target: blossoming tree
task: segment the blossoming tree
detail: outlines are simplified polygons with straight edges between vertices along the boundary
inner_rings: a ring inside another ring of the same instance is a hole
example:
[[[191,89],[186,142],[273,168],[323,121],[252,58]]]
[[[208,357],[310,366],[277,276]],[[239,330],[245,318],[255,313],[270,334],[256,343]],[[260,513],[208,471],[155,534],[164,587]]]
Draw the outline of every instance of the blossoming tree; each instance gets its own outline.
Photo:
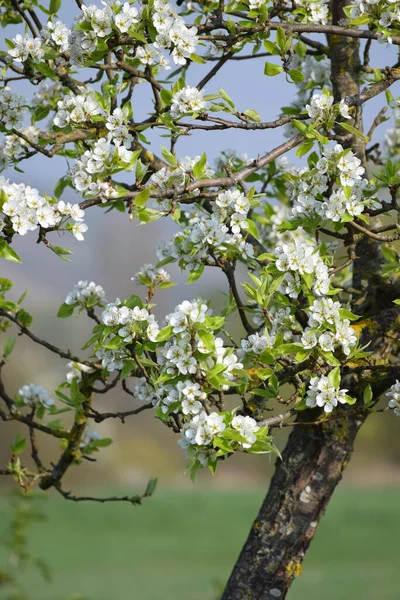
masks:
[[[56,489],[65,499],[139,502],[154,491],[153,479],[142,496],[106,499],[75,496],[62,486],[65,472],[111,441],[96,434],[92,424],[119,417],[128,427],[128,418],[148,409],[178,437],[192,476],[203,466],[214,471],[235,452],[277,454],[276,471],[269,490],[224,592],[223,600],[284,598],[311,542],[320,519],[350,457],[357,432],[368,416],[389,409],[400,415],[399,344],[400,291],[398,249],[399,232],[400,128],[389,129],[386,144],[374,143],[373,134],[386,117],[387,106],[400,121],[400,99],[396,100],[390,88],[400,78],[398,64],[380,67],[369,59],[377,42],[400,46],[400,7],[394,0],[220,0],[171,4],[165,0],[111,1],[89,6],[76,0],[76,17],[71,29],[58,19],[61,1],[1,0],[1,25],[20,25],[21,30],[0,54],[4,84],[0,92],[1,167],[14,166],[36,155],[65,157],[66,172],[54,189],[42,193],[25,183],[0,178],[0,257],[18,264],[22,260],[12,247],[16,237],[26,235],[68,261],[69,249],[54,244],[54,232],[67,232],[83,242],[91,210],[117,210],[142,223],[164,218],[174,219],[178,232],[155,248],[156,265],[146,265],[135,277],[145,293],[109,303],[101,286],[81,280],[60,306],[58,318],[80,313],[94,321],[93,334],[78,357],[36,336],[23,298],[14,303],[7,294],[13,283],[1,278],[0,325],[4,340],[0,368],[6,370],[18,332],[67,361],[69,371],[52,396],[40,385],[23,382],[16,397],[12,397],[0,378],[0,417],[4,423],[17,421],[26,427],[27,437],[18,436],[0,473],[13,476],[23,488]],[[285,78],[294,88],[293,102],[274,120],[267,121],[252,108],[237,107],[225,89],[210,95],[205,90],[229,61],[247,61],[266,56],[264,75]],[[249,162],[223,148],[214,170],[204,154],[182,158],[178,152],[181,137],[199,130],[267,130],[281,127],[283,143]],[[227,283],[225,308],[216,313],[206,298],[185,299],[159,324],[151,310],[160,290],[173,284],[164,266],[176,261],[193,283],[211,266],[223,272]],[[99,412],[98,397],[119,387],[139,402],[127,412]],[[149,119],[135,121],[135,95],[138,82],[152,91]],[[35,437],[38,431],[60,440],[58,461],[48,464]],[[379,95],[382,107],[369,129],[363,129],[362,106]],[[274,427],[294,426],[282,454],[274,443]],[[145,135],[150,128],[164,133],[169,147],[151,147]],[[238,339],[230,333],[226,317],[237,312],[243,332]],[[203,64],[204,76],[196,85],[188,85],[193,63]],[[17,92],[15,79],[32,83],[33,98],[25,98]],[[248,275],[239,283],[236,268],[240,263]],[[385,409],[375,405],[385,393],[390,399]],[[72,205],[70,187],[80,195],[80,202]],[[34,462],[25,461],[25,445]],[[124,182],[123,172],[130,172],[129,184]]]

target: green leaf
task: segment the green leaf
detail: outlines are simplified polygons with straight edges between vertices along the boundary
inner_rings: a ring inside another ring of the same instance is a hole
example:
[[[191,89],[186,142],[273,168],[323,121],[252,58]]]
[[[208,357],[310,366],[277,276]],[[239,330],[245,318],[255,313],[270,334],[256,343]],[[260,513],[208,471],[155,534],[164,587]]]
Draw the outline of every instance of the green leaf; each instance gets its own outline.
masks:
[[[40,63],[35,63],[34,65],[36,70],[38,71],[46,77],[50,78],[51,79],[57,79],[57,76],[53,69],[52,70],[47,63],[42,62]]]
[[[196,179],[200,179],[204,174],[204,170],[207,160],[207,158],[206,153],[203,153],[200,159],[194,165],[192,171]]]
[[[339,314],[341,319],[347,319],[351,321],[354,321],[359,319],[360,317],[356,315],[349,310],[342,308],[339,309]]]
[[[284,31],[283,28],[279,27],[276,32],[276,41],[282,53],[284,53],[286,44],[286,36]]]
[[[60,307],[57,313],[57,317],[62,318],[67,318],[71,316],[72,315],[77,304],[73,304],[71,305],[64,303],[60,306]]]
[[[59,10],[61,6],[61,1],[63,0],[51,0],[50,3],[49,8],[49,12],[52,14],[57,13]]]
[[[205,62],[204,58],[194,53],[192,53],[190,57],[190,60],[193,62],[200,64],[205,64],[206,60]]]
[[[146,188],[140,192],[135,198],[135,205],[139,208],[143,208],[147,203],[150,197],[150,188]]]
[[[26,439],[22,437],[20,433],[17,433],[15,442],[9,446],[11,450],[14,454],[21,454],[23,451],[25,447],[26,441]]]
[[[212,351],[213,353],[215,350],[215,339],[212,333],[209,333],[205,331],[201,330],[197,331],[199,337],[208,350]]]
[[[158,333],[156,342],[161,342],[165,341],[171,337],[172,337],[173,333],[173,327],[170,325],[160,330],[159,335]]]
[[[125,361],[124,365],[121,371],[121,380],[123,380],[130,375],[131,372],[136,369],[137,365],[135,361],[132,359],[128,359],[130,360]]]
[[[179,164],[178,163],[177,159],[165,146],[161,146],[161,151],[162,155],[167,162],[171,165],[175,167]]]
[[[367,136],[366,136],[354,127],[348,124],[349,123],[340,122],[339,125],[346,130],[354,135],[355,135],[360,138],[364,141],[368,141],[368,140]]]
[[[301,70],[297,69],[292,69],[288,71],[289,76],[290,76],[293,82],[298,83],[302,82],[304,79],[304,75]]]
[[[223,98],[232,109],[233,107],[234,109],[235,105],[233,101],[224,89],[220,88],[219,91],[221,98]]]
[[[273,55],[279,55],[280,53],[280,51],[277,45],[269,40],[265,40],[263,43],[266,50],[268,52]]]
[[[313,148],[314,142],[310,140],[304,142],[297,148],[296,152],[296,156],[300,157],[306,154]]]
[[[262,121],[261,120],[261,118],[257,111],[256,111],[252,109],[247,109],[249,110],[244,111],[244,115],[248,117],[251,121],[258,122]]]
[[[284,68],[280,65],[278,65],[271,63],[266,62],[264,68],[264,74],[268,76],[275,76],[282,72]]]
[[[338,366],[331,371],[330,372],[328,376],[328,379],[332,385],[336,388],[340,388],[340,379],[341,381],[340,369]]]
[[[156,478],[151,477],[148,482],[144,495],[146,497],[151,496],[154,492],[156,488],[158,481],[158,479]]]
[[[392,302],[395,303],[393,304],[400,305],[400,299],[397,299]]]
[[[4,239],[0,239],[0,257],[1,257],[12,262],[21,263],[21,261],[18,255],[17,254],[9,245]]]
[[[193,283],[198,280],[201,276],[204,270],[204,264],[200,264],[198,268],[191,271],[187,282],[189,284]]]
[[[67,262],[71,262],[71,260],[67,258],[65,256],[72,255],[71,251],[65,248],[58,246],[53,246],[53,245],[49,243],[48,246],[54,253],[62,259]]]
[[[368,384],[364,391],[363,396],[364,405],[366,405],[366,406],[370,404],[373,398],[373,394],[372,389],[370,384]]]
[[[16,341],[16,337],[9,337],[4,344],[3,351],[3,358],[5,359],[9,356],[10,356],[13,350]]]

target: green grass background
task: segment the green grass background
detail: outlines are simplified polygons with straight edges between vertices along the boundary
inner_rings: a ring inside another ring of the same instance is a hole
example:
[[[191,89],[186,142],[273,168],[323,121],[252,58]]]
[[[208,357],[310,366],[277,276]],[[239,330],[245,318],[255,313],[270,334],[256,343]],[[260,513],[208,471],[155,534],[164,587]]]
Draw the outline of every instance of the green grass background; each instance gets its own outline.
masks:
[[[54,579],[50,584],[43,582],[38,574],[29,572],[23,577],[32,600],[64,600],[79,592],[86,600],[217,600],[247,534],[264,494],[264,490],[208,490],[197,487],[192,490],[158,491],[141,507],[119,504],[108,505],[78,504],[51,499],[39,504],[48,513],[48,521],[31,525],[29,538],[31,549],[52,568]],[[291,600],[400,600],[400,489],[354,489],[343,487],[338,490],[327,511],[304,563],[303,573],[295,582],[289,596]],[[0,501],[0,535],[4,534],[9,509],[6,500]],[[4,566],[5,552],[0,550],[0,560]]]

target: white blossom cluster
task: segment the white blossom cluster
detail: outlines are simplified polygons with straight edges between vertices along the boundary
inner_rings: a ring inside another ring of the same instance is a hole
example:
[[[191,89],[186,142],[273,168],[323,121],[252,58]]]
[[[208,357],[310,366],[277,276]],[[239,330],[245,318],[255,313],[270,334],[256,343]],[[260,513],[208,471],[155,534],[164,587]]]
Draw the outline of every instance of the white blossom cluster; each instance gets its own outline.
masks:
[[[325,90],[323,93],[314,93],[309,104],[306,105],[306,109],[309,116],[315,121],[324,121],[330,113],[333,105],[333,96]],[[349,106],[345,102],[343,98],[339,104],[339,111],[342,117],[346,119],[350,119],[349,110]]]
[[[246,218],[251,205],[248,199],[242,192],[236,190],[226,190],[218,195],[214,209],[215,213],[210,214],[197,211],[186,213],[187,223],[181,223],[183,230],[175,235],[169,243],[161,242],[157,248],[157,256],[160,261],[172,256],[183,267],[189,264],[194,268],[209,260],[210,250],[214,254],[222,254],[226,252],[227,244],[231,249],[236,248],[238,259],[245,260],[254,257],[254,247],[246,241],[241,231],[246,233],[247,225]]]
[[[312,218],[316,216],[336,222],[341,221],[346,214],[352,217],[360,215],[367,207],[376,208],[380,206],[379,202],[374,196],[375,187],[362,177],[365,171],[360,161],[351,150],[344,150],[340,144],[336,144],[334,148],[324,148],[322,157],[318,161],[314,169],[306,167],[299,169],[292,169],[288,188],[294,205],[292,212],[294,217]],[[328,189],[328,181],[335,181],[330,196],[326,199],[325,193]],[[343,188],[351,188],[350,193],[348,189]]]
[[[92,282],[88,283],[88,281],[80,280],[74,287],[72,291],[68,293],[65,300],[65,304],[72,305],[78,304],[86,308],[89,308],[95,306],[104,306],[106,303],[106,299],[103,287]]]
[[[6,168],[11,164],[18,161],[19,156],[26,151],[29,146],[28,142],[27,142],[19,136],[15,134],[11,134],[4,136],[0,143],[0,172]],[[33,126],[31,126],[26,128],[19,130],[23,135],[29,138],[32,142],[37,143],[38,139],[39,129]]]
[[[71,32],[67,26],[60,21],[55,22],[49,20],[43,28],[42,27],[41,33],[42,37],[45,42],[50,44],[54,43],[57,48],[60,52],[68,52],[70,47],[69,41]]]
[[[176,189],[186,185],[190,182],[190,175],[192,172],[194,165],[202,158],[198,155],[193,158],[186,156],[181,159],[175,168],[164,167],[156,172],[150,177],[149,184],[158,189],[163,190]],[[206,178],[213,177],[215,173],[208,163],[207,161],[204,166],[204,172],[202,177]],[[196,190],[192,195],[199,195],[199,190]]]
[[[88,94],[71,95],[71,94],[62,100],[58,101],[57,105],[58,109],[53,121],[54,125],[60,128],[64,128],[71,124],[72,125],[77,125],[91,120],[93,116],[100,115],[102,112],[100,107],[94,99]]]
[[[27,111],[27,101],[21,94],[13,93],[9,87],[6,87],[0,90],[0,124],[4,125],[7,130],[14,128],[18,128],[21,124],[25,114]]]
[[[306,401],[306,405],[311,408],[318,406],[322,408],[323,407],[325,412],[328,413],[332,412],[333,408],[337,407],[338,403],[347,404],[346,392],[349,390],[343,389],[339,389],[331,382],[327,376],[321,375],[323,376],[311,378],[309,388],[307,391]]]
[[[262,354],[266,349],[272,348],[275,342],[276,338],[274,335],[262,335],[257,332],[254,334],[252,334],[246,339],[241,340],[241,350],[242,354],[251,353],[258,355]],[[268,331],[265,332],[268,334]]]
[[[285,277],[280,289],[291,298],[296,298],[300,292],[302,283],[300,275],[313,275],[313,290],[316,295],[326,295],[329,289],[330,281],[329,279],[328,268],[323,261],[316,247],[302,243],[295,242],[290,244],[285,244],[277,247],[275,253],[277,257],[276,266],[278,270],[285,273]]]
[[[33,384],[28,384],[21,387],[18,392],[19,397],[24,404],[34,407],[42,407],[46,409],[51,408],[54,404],[54,400],[51,398],[46,389],[39,385],[31,383]]]
[[[78,241],[83,241],[83,235],[87,230],[87,226],[83,221],[84,215],[84,211],[80,209],[78,204],[73,205],[60,201],[56,204],[46,197],[40,196],[38,190],[24,184],[11,184],[4,177],[0,177],[0,189],[5,196],[5,201],[1,209],[4,214],[10,219],[14,231],[20,235],[24,235],[29,231],[35,230],[40,226],[44,228],[54,227],[60,224],[63,217],[72,218],[74,222],[71,226],[70,230]]]
[[[142,266],[141,270],[137,273],[131,278],[136,284],[140,285],[144,285],[148,287],[156,287],[161,284],[165,283],[169,283],[171,280],[171,275],[164,269],[158,266],[158,268],[151,264],[146,264]]]
[[[180,65],[185,65],[189,57],[195,52],[198,41],[197,34],[197,28],[193,26],[188,29],[182,17],[176,15],[176,12],[172,4],[164,0],[155,0],[153,7],[152,18],[153,24],[158,34],[154,46],[156,48],[169,49],[173,48],[172,55],[174,63]]]
[[[89,366],[78,362],[70,361],[67,365],[69,370],[66,375],[66,379],[68,383],[72,383],[75,379],[78,382],[82,380],[84,374],[92,373],[94,369]]]
[[[118,327],[118,336],[123,339],[125,343],[131,343],[134,339],[142,337],[146,335],[150,341],[156,341],[159,331],[159,326],[155,319],[154,315],[150,314],[147,309],[136,306],[132,309],[122,305],[118,299],[114,303],[108,304],[102,314],[101,319],[103,324],[112,327]]]
[[[203,91],[191,86],[185,86],[173,95],[171,105],[170,113],[173,118],[178,118],[186,114],[199,113],[203,112],[207,107],[207,103],[203,97]]]
[[[86,150],[71,168],[72,182],[76,190],[91,195],[100,195],[103,202],[117,194],[113,185],[104,179],[116,170],[122,168],[129,169],[134,153],[128,149],[132,145],[133,138],[129,133],[127,126],[127,113],[117,107],[106,121],[106,127],[109,132],[106,138],[102,137],[95,141],[90,150]]]
[[[42,40],[39,38],[33,38],[26,34],[25,35],[17,34],[15,38],[12,41],[15,47],[8,49],[8,54],[18,62],[23,63],[30,59],[36,62],[40,62],[44,56],[45,52],[42,46]]]
[[[393,411],[396,416],[400,416],[400,381],[396,380],[396,383],[391,386],[389,390],[386,394],[390,399],[388,403],[388,407],[393,410]]]
[[[364,15],[371,17],[371,21],[375,21],[382,28],[400,28],[400,7],[397,0],[353,0],[353,4],[350,11],[350,15],[354,19]],[[387,40],[390,44],[392,39],[388,36]]]
[[[110,372],[123,369],[125,361],[130,357],[129,353],[124,348],[112,349],[108,349],[102,348],[96,351],[96,357],[101,360],[102,367]]]
[[[385,137],[384,141],[386,154],[391,158],[398,159],[400,154],[400,127],[396,121],[396,127],[387,129],[385,133]]]
[[[290,63],[290,68],[300,70],[304,76],[303,80],[296,83],[301,93],[312,88],[325,88],[330,85],[331,67],[330,59],[326,58],[319,60],[315,57],[311,55],[306,55],[303,58],[295,54]]]
[[[83,64],[90,54],[97,49],[98,38],[103,39],[112,34],[128,34],[143,29],[144,22],[141,18],[141,7],[137,8],[129,2],[117,2],[103,3],[103,9],[95,5],[83,6],[81,15],[77,20],[69,38],[69,44],[72,62],[76,64]],[[187,27],[182,17],[178,16],[172,4],[163,0],[155,0],[151,9],[150,17],[157,34],[155,42],[137,47],[135,56],[143,65],[159,65],[165,68],[169,68],[167,59],[160,51],[166,49],[170,51],[175,65],[185,65],[188,59],[195,52],[198,41],[196,27]],[[81,24],[88,24],[91,29],[85,30],[78,29]]]
[[[349,355],[352,347],[357,343],[357,337],[353,328],[351,328],[349,320],[340,318],[340,303],[329,298],[323,298],[315,300],[308,310],[309,316],[308,326],[304,331],[302,335],[301,341],[305,349],[310,349],[318,345],[323,351],[332,352],[340,345],[345,355]],[[332,325],[334,330],[332,332]]]
[[[328,20],[329,10],[329,4],[328,0],[297,0],[296,5],[302,7],[306,10],[307,18],[309,22],[317,24],[327,24]]]
[[[214,412],[208,414],[204,411],[202,411],[193,417],[190,421],[185,423],[181,431],[181,438],[178,443],[183,449],[194,452],[195,459],[203,465],[209,464],[210,459],[215,460],[216,453],[212,446],[214,438],[226,430],[227,426],[224,419],[231,416],[221,414]],[[256,422],[252,417],[239,415],[233,417],[230,423],[230,427],[237,432],[244,438],[243,442],[237,444],[244,449],[250,449],[257,439],[255,433],[260,429]]]

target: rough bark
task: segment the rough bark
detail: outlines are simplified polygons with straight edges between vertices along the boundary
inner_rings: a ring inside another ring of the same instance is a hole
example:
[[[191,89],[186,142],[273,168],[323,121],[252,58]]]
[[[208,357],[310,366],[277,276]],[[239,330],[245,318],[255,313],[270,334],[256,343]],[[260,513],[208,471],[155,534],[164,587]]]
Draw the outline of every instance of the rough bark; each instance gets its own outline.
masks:
[[[313,538],[319,522],[353,452],[354,441],[360,427],[369,413],[356,406],[341,408],[335,413],[339,418],[317,426],[301,425],[302,421],[313,421],[312,412],[306,411],[300,417],[290,436],[281,460],[277,460],[276,469],[269,490],[222,596],[222,600],[261,600],[284,599],[295,576],[301,572],[301,565],[307,549]],[[329,41],[332,66],[332,84],[335,102],[359,92],[359,76],[360,70],[359,43],[356,39],[331,36]],[[357,291],[368,289],[368,301],[359,294],[358,308],[368,308],[366,312],[369,316],[389,307],[386,299],[385,306],[376,307],[379,294],[376,290],[380,282],[371,282],[371,254],[378,261],[377,244],[367,240],[368,252],[360,246],[355,250],[359,257],[354,264],[353,286]],[[344,18],[343,7],[351,2],[346,0],[332,0],[333,23],[337,24]],[[365,152],[363,140],[354,136],[348,144],[364,162]],[[361,401],[360,382],[353,378],[345,387],[351,388],[351,393]],[[355,115],[353,124],[361,130],[361,106]],[[375,386],[375,393],[383,392],[390,383],[381,382]]]

